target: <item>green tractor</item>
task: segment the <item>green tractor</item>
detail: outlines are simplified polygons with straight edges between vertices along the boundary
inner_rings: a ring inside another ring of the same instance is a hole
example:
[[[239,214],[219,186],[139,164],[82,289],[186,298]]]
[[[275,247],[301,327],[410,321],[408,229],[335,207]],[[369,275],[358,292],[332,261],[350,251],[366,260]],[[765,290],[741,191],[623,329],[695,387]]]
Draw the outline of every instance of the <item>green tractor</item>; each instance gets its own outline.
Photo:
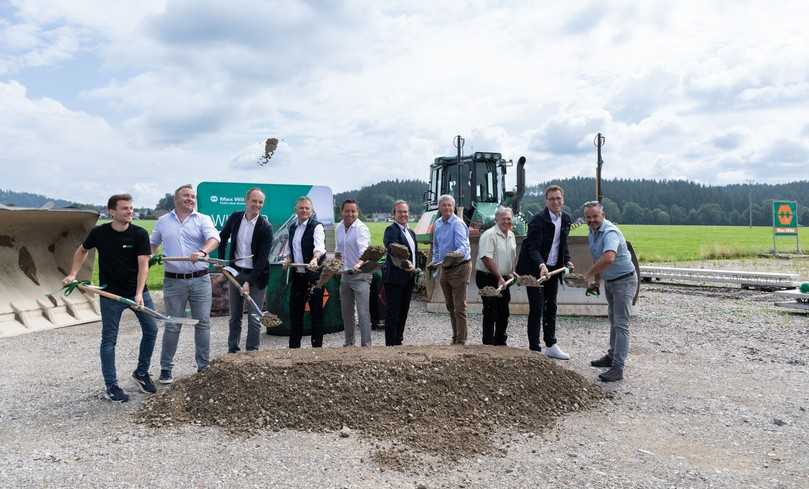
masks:
[[[503,159],[500,152],[476,152],[470,155],[462,155],[463,139],[458,135],[455,139],[455,146],[458,150],[456,156],[442,156],[435,158],[430,167],[429,189],[425,193],[425,210],[416,227],[417,239],[429,256],[434,224],[438,216],[438,199],[442,194],[452,195],[456,202],[456,212],[469,227],[472,260],[476,260],[480,234],[494,224],[495,211],[500,205],[511,207],[514,213],[513,229],[519,249],[527,233],[527,223],[531,218],[520,212],[520,204],[525,192],[525,156],[520,157],[516,164],[516,187],[510,190],[506,188],[507,168],[515,166],[512,161]],[[585,289],[562,288],[558,294],[559,314],[596,315],[606,314],[606,300],[601,297],[586,296]],[[579,270],[587,270],[592,264],[585,236],[569,237],[569,246],[573,262]],[[425,273],[424,284],[427,295],[427,309],[432,312],[445,312],[444,299],[436,278]],[[523,287],[512,288],[511,312],[517,314],[528,314],[528,298]],[[470,312],[479,312],[482,306],[475,281],[470,277],[467,293],[467,301]]]

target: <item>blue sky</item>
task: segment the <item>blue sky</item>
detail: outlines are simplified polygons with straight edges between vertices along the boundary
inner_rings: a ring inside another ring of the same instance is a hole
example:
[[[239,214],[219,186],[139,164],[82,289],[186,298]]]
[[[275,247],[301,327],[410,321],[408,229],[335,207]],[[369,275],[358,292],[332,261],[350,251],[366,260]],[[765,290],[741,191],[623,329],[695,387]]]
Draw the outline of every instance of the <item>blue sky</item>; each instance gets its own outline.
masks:
[[[388,178],[427,178],[427,165],[437,155],[452,153],[452,136],[463,133],[469,150],[499,151],[511,159],[526,154],[529,183],[560,177],[594,174],[593,135],[600,130],[607,135],[605,178],[685,178],[711,184],[806,179],[809,148],[809,43],[803,23],[809,15],[807,2],[521,2],[451,1],[443,2],[157,1],[0,1],[0,164],[4,170],[1,187],[87,202],[102,203],[111,192],[129,191],[146,207],[182,183],[208,180],[322,184],[341,191]],[[267,136],[283,139],[271,166],[260,168],[255,163]]]

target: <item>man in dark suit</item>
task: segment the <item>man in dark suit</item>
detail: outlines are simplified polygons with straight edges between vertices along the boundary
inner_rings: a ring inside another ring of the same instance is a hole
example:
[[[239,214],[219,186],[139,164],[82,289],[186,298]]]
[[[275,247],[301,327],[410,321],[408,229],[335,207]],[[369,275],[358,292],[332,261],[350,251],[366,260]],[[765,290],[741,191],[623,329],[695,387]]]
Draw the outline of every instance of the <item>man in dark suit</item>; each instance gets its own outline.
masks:
[[[230,259],[236,260],[232,266],[239,272],[237,279],[242,285],[240,289],[229,283],[230,317],[228,343],[228,353],[235,353],[239,351],[242,317],[244,305],[244,294],[249,294],[259,307],[263,306],[269,275],[269,255],[272,243],[272,226],[265,217],[260,215],[265,199],[264,193],[259,188],[251,188],[245,196],[246,210],[232,213],[220,233],[220,241],[218,253],[221,258],[226,259],[227,242],[231,241]],[[259,349],[261,324],[254,314],[249,314],[248,319],[248,328],[246,347],[248,351]]]
[[[387,227],[384,233],[383,242],[387,252],[386,259],[383,270],[383,276],[385,299],[385,336],[386,346],[396,346],[402,344],[404,330],[411,299],[411,295],[414,284],[417,246],[415,233],[407,227],[409,215],[409,208],[406,201],[400,200],[393,204],[394,223]],[[393,258],[390,246],[394,244],[405,246],[409,251],[409,258],[405,261]],[[413,270],[407,270],[408,263],[412,266]]]
[[[557,185],[551,185],[546,188],[544,193],[546,206],[541,212],[533,217],[528,227],[528,233],[522,244],[517,266],[517,273],[521,275],[528,274],[540,279],[551,271],[567,266],[572,269],[567,243],[567,238],[571,227],[572,219],[570,215],[563,211],[564,195],[562,188]],[[542,323],[543,338],[546,345],[545,356],[567,361],[570,356],[559,348],[555,335],[558,285],[561,279],[561,275],[543,283],[542,287],[526,287],[529,300],[528,332],[529,348],[534,351],[541,351],[539,337],[540,323]]]

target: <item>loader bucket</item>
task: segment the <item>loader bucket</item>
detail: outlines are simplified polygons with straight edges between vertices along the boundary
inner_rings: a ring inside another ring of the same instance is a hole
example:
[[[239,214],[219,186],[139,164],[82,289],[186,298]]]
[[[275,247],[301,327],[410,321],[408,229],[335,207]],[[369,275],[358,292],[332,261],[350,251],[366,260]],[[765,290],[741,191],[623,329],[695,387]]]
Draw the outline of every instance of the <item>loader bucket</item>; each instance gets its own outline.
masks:
[[[601,316],[607,316],[607,303],[602,282],[600,289],[602,293],[600,296],[586,296],[584,288],[576,288],[560,285],[557,298],[558,310],[558,315]],[[572,260],[578,272],[582,273],[591,267],[593,262],[589,250],[586,236],[573,236],[568,238],[568,244]],[[428,301],[427,310],[433,312],[446,312],[444,297],[438,282],[438,276],[433,279],[429,273],[425,273],[425,283]],[[525,287],[511,286],[510,313],[515,314],[528,314],[529,309],[528,298]],[[469,312],[482,312],[482,303],[474,278],[475,271],[473,266],[467,290],[467,303]],[[479,237],[470,237],[472,263],[476,263]],[[524,237],[517,236],[518,254]],[[637,262],[634,255],[634,250],[630,247],[637,271]]]
[[[95,300],[77,291],[66,297],[61,293],[62,281],[71,267],[73,253],[95,224],[99,214],[93,211],[58,209],[20,209],[0,207],[0,338],[36,331],[96,321],[100,320],[100,312]],[[95,255],[91,252],[78,278],[90,280]]]

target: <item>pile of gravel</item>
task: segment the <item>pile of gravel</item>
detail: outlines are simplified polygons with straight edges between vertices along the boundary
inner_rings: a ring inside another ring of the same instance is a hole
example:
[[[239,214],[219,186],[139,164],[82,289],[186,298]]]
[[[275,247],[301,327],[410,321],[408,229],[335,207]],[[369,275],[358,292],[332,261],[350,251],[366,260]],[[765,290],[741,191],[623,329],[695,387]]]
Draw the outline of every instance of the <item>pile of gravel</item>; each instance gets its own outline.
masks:
[[[413,452],[431,455],[444,462],[493,451],[493,435],[503,431],[537,432],[552,426],[554,419],[566,413],[587,409],[605,396],[599,388],[573,371],[566,370],[527,350],[502,347],[411,346],[398,348],[273,350],[233,355],[213,362],[208,371],[180,380],[170,389],[148,398],[136,416],[138,421],[159,429],[185,423],[222,427],[233,433],[249,435],[259,430],[338,431],[342,437],[355,433],[387,443],[376,454],[377,461],[388,466],[410,463]]]

